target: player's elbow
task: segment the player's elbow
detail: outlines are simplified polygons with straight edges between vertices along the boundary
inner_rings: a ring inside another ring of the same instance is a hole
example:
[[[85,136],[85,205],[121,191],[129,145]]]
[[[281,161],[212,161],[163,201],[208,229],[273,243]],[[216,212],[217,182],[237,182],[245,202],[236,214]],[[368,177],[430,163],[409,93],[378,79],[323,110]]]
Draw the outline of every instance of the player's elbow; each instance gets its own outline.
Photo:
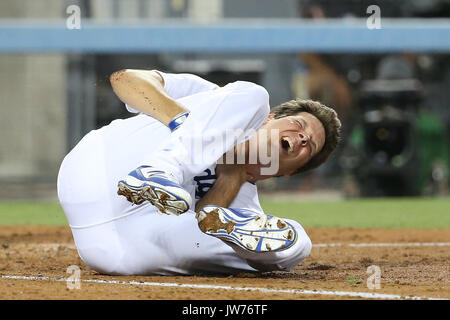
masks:
[[[310,255],[312,248],[312,243],[310,238],[302,226],[296,221],[289,219],[285,219],[285,221],[290,223],[295,229],[297,233],[297,239],[293,245],[290,249],[286,251],[287,256],[283,263],[281,263],[286,271],[292,269],[303,261]]]
[[[307,258],[310,254],[312,249],[312,242],[308,235],[302,239],[301,259],[302,261]]]

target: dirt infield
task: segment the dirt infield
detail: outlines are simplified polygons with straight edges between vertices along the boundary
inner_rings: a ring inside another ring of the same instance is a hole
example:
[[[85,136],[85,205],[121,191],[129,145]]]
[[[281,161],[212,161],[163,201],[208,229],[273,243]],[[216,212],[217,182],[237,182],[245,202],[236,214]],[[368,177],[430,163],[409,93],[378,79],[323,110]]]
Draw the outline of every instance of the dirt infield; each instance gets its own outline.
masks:
[[[391,230],[335,228],[316,228],[307,230],[313,242],[312,254],[292,272],[278,272],[259,274],[242,274],[224,277],[200,276],[181,276],[173,277],[161,276],[133,277],[103,276],[88,268],[78,257],[69,227],[2,227],[0,231],[0,298],[5,299],[253,299],[359,299],[377,298],[381,299],[416,298],[450,298],[450,229],[418,230],[395,229]],[[81,288],[69,290],[65,279],[71,275],[66,272],[69,265],[78,265],[81,269]],[[370,289],[367,284],[376,284],[373,273],[367,273],[367,268],[372,265],[378,266],[381,273],[380,289]]]

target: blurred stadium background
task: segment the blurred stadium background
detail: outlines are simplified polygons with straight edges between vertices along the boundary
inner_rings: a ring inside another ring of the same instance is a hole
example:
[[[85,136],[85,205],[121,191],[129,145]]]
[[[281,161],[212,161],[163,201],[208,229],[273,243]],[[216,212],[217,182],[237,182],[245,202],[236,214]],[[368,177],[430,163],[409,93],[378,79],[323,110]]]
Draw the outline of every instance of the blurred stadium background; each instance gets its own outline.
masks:
[[[288,191],[291,196],[303,198],[313,195],[322,195],[327,198],[421,196],[449,196],[450,77],[450,0],[407,0],[385,1],[343,0],[339,1],[309,0],[91,0],[1,0],[0,8],[0,199],[27,198],[56,199],[56,177],[62,159],[84,134],[115,119],[131,116],[112,92],[108,78],[111,73],[123,68],[159,69],[168,72],[191,72],[220,84],[246,79],[262,85],[269,91],[271,107],[295,97],[316,99],[336,109],[344,123],[344,140],[329,162],[317,171],[286,180],[282,179],[261,183],[260,190],[278,197]],[[381,10],[381,29],[367,28],[369,5],[378,5]],[[66,11],[71,5],[79,6],[81,15],[81,29],[69,29],[66,24],[72,13]]]

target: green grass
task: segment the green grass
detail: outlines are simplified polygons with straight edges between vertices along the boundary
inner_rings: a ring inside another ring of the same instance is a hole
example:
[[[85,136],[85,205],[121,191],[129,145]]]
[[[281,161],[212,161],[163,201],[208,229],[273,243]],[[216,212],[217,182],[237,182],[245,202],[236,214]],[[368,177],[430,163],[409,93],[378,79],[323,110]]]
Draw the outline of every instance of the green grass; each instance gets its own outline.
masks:
[[[366,228],[418,228],[422,229],[431,228],[450,228],[450,198],[437,198],[433,199],[421,198],[377,199],[368,199],[304,202],[283,201],[265,200],[262,198],[261,204],[265,212],[299,221],[304,227],[343,227]]]
[[[13,201],[12,201],[0,201],[0,225],[68,225],[67,220],[62,209],[58,203],[52,202]]]
[[[450,198],[426,199],[422,198],[406,199],[369,199],[325,201],[292,201],[265,199],[261,196],[261,203],[265,212],[282,217],[289,218],[299,221],[305,227],[342,227],[365,228],[450,228]],[[58,203],[48,202],[16,201],[0,201],[0,225],[67,225],[67,219]]]

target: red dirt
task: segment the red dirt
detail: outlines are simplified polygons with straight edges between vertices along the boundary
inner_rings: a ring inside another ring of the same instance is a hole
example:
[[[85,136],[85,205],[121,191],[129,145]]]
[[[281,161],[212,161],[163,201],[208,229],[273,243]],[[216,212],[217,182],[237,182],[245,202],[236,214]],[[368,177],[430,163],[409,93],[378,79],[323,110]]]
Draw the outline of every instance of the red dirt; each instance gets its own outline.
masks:
[[[66,278],[71,275],[65,272],[70,265],[80,266],[82,279],[94,279],[126,281],[161,282],[255,287],[273,289],[287,289],[370,292],[380,294],[388,294],[440,298],[450,298],[449,274],[450,246],[428,246],[350,247],[345,245],[334,247],[313,247],[311,255],[300,265],[291,272],[274,272],[257,275],[245,273],[229,277],[195,276],[149,276],[145,277],[111,276],[100,275],[86,266],[80,259],[74,246],[69,227],[9,227],[1,226],[0,231],[0,276],[38,276],[56,278]],[[171,287],[143,286],[124,284],[90,283],[82,282],[80,290],[68,290],[66,282],[21,280],[0,278],[0,299],[7,299],[221,299],[343,299],[356,298],[338,296],[272,292],[244,291]],[[307,230],[314,244],[325,243],[400,243],[423,242],[450,242],[450,233],[448,229],[417,230],[387,229],[316,228]],[[372,290],[367,287],[367,268],[371,265],[379,266],[381,270],[381,288]]]

